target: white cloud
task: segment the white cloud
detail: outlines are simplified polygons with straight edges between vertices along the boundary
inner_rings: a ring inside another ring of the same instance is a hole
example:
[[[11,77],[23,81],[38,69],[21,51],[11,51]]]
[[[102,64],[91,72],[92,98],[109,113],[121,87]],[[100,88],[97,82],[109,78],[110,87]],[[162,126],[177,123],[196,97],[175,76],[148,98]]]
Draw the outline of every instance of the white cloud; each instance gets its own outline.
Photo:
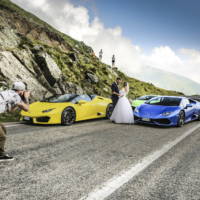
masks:
[[[29,2],[35,7],[40,7],[45,5],[46,4],[46,0],[36,0]]]
[[[84,41],[88,45],[92,46],[97,56],[100,49],[103,49],[103,62],[110,64],[112,55],[115,54],[117,67],[126,72],[140,72],[146,66],[150,66],[182,75],[187,77],[200,83],[200,79],[198,75],[200,72],[200,52],[198,51],[186,49],[181,49],[180,51],[176,52],[167,46],[155,47],[149,55],[144,54],[141,47],[135,45],[128,39],[123,36],[122,30],[120,27],[110,28],[105,27],[103,23],[97,18],[90,22],[90,17],[87,9],[82,6],[75,6],[68,0],[61,0],[57,1],[51,0],[13,0],[13,1],[26,9],[36,14],[41,18],[64,33],[68,34],[78,40]]]

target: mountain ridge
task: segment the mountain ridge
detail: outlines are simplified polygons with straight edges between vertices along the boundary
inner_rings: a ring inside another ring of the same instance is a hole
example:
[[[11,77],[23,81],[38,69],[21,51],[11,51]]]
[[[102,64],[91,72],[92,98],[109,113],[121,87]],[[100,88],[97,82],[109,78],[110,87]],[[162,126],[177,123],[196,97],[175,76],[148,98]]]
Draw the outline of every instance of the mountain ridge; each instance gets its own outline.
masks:
[[[159,69],[155,67],[146,66],[142,71],[143,71],[143,73],[131,72],[133,73],[130,72],[131,77],[137,77],[141,80],[152,83],[159,87],[166,89],[174,88],[174,90],[183,92],[184,93],[188,95],[195,95],[200,94],[200,83],[194,81],[188,78],[174,73]]]

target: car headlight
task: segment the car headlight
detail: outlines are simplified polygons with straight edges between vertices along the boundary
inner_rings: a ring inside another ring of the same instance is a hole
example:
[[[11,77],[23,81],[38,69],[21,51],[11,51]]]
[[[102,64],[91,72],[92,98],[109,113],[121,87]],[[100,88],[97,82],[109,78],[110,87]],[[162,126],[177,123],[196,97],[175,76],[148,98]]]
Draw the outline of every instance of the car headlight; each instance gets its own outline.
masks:
[[[174,112],[165,112],[160,115],[164,116],[168,116]]]
[[[50,112],[56,108],[52,108],[50,109],[44,110],[41,112],[45,113]]]
[[[136,107],[134,111],[134,112],[138,113],[139,111],[138,107]]]

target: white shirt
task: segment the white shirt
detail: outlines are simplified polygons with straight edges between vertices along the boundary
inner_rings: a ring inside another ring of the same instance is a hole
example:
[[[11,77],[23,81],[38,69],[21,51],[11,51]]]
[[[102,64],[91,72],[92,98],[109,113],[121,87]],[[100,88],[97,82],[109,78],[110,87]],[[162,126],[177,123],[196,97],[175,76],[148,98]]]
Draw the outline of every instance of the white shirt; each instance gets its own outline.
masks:
[[[0,93],[0,113],[3,113],[8,111],[12,108],[16,106],[16,105],[22,101],[21,97],[13,90],[6,90],[1,92]]]

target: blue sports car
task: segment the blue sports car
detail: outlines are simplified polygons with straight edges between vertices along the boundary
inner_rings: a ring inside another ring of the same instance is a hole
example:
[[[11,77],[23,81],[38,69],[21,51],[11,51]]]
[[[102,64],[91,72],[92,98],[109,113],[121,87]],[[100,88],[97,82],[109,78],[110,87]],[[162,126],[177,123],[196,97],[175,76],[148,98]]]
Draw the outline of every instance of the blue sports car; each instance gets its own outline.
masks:
[[[136,108],[134,112],[134,118],[136,123],[138,122],[142,123],[151,124],[162,126],[175,126],[180,127],[184,125],[184,123],[195,120],[200,120],[200,102],[184,97],[161,96],[160,96],[154,98],[150,100]]]

